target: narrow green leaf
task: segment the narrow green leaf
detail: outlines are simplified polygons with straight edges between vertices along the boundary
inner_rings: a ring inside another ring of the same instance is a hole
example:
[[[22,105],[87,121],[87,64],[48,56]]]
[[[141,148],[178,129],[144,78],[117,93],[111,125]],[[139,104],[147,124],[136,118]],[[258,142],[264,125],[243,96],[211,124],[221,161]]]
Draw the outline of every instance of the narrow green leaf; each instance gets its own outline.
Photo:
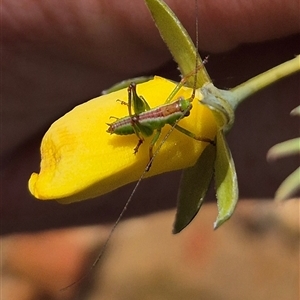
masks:
[[[215,163],[215,178],[216,192],[218,207],[218,214],[216,222],[214,224],[214,229],[216,229],[226,221],[230,218],[233,213],[237,203],[238,197],[238,185],[235,167],[233,159],[229,148],[226,142],[223,131],[219,131],[217,134],[217,151]]]
[[[155,23],[159,30],[162,38],[167,45],[173,57],[178,64],[180,71],[183,76],[190,74],[195,69],[196,61],[196,56],[198,61],[197,64],[198,66],[202,65],[202,61],[190,37],[187,32],[171,9],[161,0],[145,0],[146,3],[151,13]],[[202,87],[205,82],[211,82],[211,80],[204,66],[198,71],[196,88]],[[194,77],[192,76],[187,82],[190,87],[193,87]]]
[[[290,140],[279,143],[270,148],[267,154],[267,159],[269,160],[273,160],[278,159],[278,158],[300,153],[300,138],[295,138]]]
[[[298,106],[292,110],[290,114],[293,116],[300,116],[300,105]]]
[[[179,192],[178,196],[177,211],[173,228],[173,232],[174,234],[178,233],[188,225],[192,220],[195,216],[199,210],[202,204],[210,183],[212,179],[214,162],[216,154],[216,147],[212,145],[208,145],[203,152],[194,166],[183,170]]]
[[[299,167],[283,181],[276,192],[275,197],[275,199],[279,201],[288,199],[300,189],[300,167]]]

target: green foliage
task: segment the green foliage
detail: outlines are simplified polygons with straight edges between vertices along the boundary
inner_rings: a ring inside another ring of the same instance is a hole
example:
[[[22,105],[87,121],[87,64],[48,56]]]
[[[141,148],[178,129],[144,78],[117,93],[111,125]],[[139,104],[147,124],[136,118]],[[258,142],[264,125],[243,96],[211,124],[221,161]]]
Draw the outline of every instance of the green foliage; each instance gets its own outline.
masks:
[[[277,144],[271,148],[268,152],[267,156],[268,160],[275,160],[279,158],[286,157],[292,155],[300,155],[300,138],[296,138]],[[293,196],[300,188],[300,166],[282,182],[275,194],[275,200],[284,200],[289,198]],[[300,105],[290,112],[292,116],[300,116]]]
[[[181,74],[185,76],[194,71],[196,64],[196,56],[197,58],[197,66],[202,66],[202,60],[196,48],[187,32],[171,9],[161,0],[145,0],[146,3],[150,11],[156,25],[157,26],[162,38],[168,47],[173,57],[178,64]],[[201,67],[198,71],[196,87],[200,87],[211,80],[205,68]],[[194,77],[188,78],[188,86],[193,87],[194,85]]]
[[[216,146],[209,145],[198,160],[194,166],[183,171],[183,175],[179,191],[177,212],[173,232],[175,233],[179,232],[190,223],[199,210],[202,204],[206,193],[212,179],[214,177],[218,208],[218,216],[213,228],[217,228],[230,218],[233,213],[237,203],[238,197],[238,183],[233,159],[229,148],[225,139],[225,135],[233,125],[235,109],[245,99],[258,91],[282,78],[299,71],[300,69],[300,55],[291,60],[254,77],[232,89],[227,91],[216,88],[212,83],[199,55],[197,50],[188,34],[175,15],[165,3],[161,0],[145,0],[146,3],[159,30],[162,37],[178,65],[183,77],[197,71],[197,82],[196,87],[199,88],[203,96],[201,103],[209,107],[213,113],[219,129],[216,138]],[[299,175],[300,171],[298,168],[287,180],[283,185],[277,194],[279,198],[287,195],[286,189],[294,190],[296,186],[299,186]],[[195,76],[190,76],[187,82],[187,86],[194,87]],[[296,114],[300,109],[299,107]]]
[[[214,164],[216,153],[216,147],[209,144],[205,149],[194,166],[183,170],[180,187],[178,195],[177,211],[173,228],[173,233],[178,233],[188,225],[192,220],[195,216],[199,210],[202,204],[208,189],[213,176]]]
[[[232,216],[238,197],[238,187],[234,164],[230,151],[224,137],[224,131],[229,129],[232,125],[234,120],[234,108],[230,101],[233,96],[230,91],[223,91],[214,87],[204,66],[198,69],[197,78],[197,88],[201,88],[201,92],[204,97],[201,103],[210,107],[213,112],[219,128],[216,141],[216,146],[209,145],[199,158],[195,166],[184,170],[178,197],[177,215],[175,219],[173,232],[178,233],[190,223],[199,210],[202,204],[209,186],[214,174],[219,213],[215,225],[215,229]],[[188,34],[175,15],[163,1],[157,0],[145,0],[162,37],[174,58],[177,62],[183,76],[190,74],[195,70],[197,58],[197,65],[203,64],[197,50]],[[188,85],[193,87],[194,76],[191,77]]]

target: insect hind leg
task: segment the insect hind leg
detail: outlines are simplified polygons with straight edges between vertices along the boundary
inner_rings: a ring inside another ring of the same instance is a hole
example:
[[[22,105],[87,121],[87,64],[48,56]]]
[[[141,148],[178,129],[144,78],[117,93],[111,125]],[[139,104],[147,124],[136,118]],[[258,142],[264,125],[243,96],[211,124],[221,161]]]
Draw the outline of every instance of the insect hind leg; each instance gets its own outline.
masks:
[[[144,139],[140,138],[139,138],[138,142],[134,149],[134,154],[136,154],[138,152],[139,148],[142,144],[144,141]]]
[[[204,60],[203,60],[201,64],[197,62],[197,65],[195,69],[185,75],[173,90],[166,100],[166,104],[167,103],[171,102],[174,97],[179,90],[187,83],[188,79],[196,74],[197,74],[198,71],[203,68],[203,67],[208,61],[208,56],[206,56]],[[193,93],[191,96],[189,100],[191,103],[195,96],[195,87]],[[196,80],[195,81],[196,83]]]
[[[214,140],[208,139],[210,138],[202,137],[198,136],[191,132],[178,125],[176,125],[173,127],[182,133],[198,141],[205,142],[209,143],[215,146],[216,145]]]
[[[151,141],[149,148],[149,162],[146,168],[147,173],[149,171],[151,167],[154,154],[153,153],[153,149],[161,133],[161,129],[157,129],[153,138]]]

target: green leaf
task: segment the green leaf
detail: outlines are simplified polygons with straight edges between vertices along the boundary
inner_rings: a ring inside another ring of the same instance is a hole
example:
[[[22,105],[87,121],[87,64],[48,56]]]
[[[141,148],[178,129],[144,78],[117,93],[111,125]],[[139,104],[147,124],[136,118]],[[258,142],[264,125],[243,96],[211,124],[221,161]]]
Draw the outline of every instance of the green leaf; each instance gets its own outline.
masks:
[[[298,106],[292,110],[290,114],[293,116],[300,116],[300,105]]]
[[[187,32],[171,9],[161,0],[145,0],[146,3],[151,13],[155,23],[159,30],[162,38],[167,45],[173,57],[178,64],[181,73],[184,77],[195,70],[197,56],[197,66],[202,65],[202,61],[190,37]],[[204,66],[198,70],[197,83],[196,87],[198,88],[211,81],[211,80]],[[194,83],[194,77],[192,76],[187,82],[190,87],[193,87]]]
[[[269,160],[273,160],[278,159],[278,158],[287,156],[300,153],[300,138],[295,138],[290,140],[279,143],[270,148],[267,154],[267,159]]]
[[[192,220],[195,216],[199,210],[202,204],[207,191],[213,176],[213,169],[216,153],[216,147],[212,145],[208,145],[203,152],[194,166],[183,170],[179,192],[178,196],[177,211],[173,228],[173,232],[174,234],[178,233],[188,225]]]
[[[300,189],[300,167],[299,167],[283,181],[276,192],[275,197],[275,199],[281,201],[289,198],[294,194]]]
[[[230,218],[233,213],[237,203],[238,197],[238,183],[234,163],[230,150],[227,144],[224,135],[224,133],[221,129],[217,134],[217,153],[215,163],[215,178],[216,192],[218,207],[218,214],[216,222],[214,224],[214,229],[216,229],[226,221]]]

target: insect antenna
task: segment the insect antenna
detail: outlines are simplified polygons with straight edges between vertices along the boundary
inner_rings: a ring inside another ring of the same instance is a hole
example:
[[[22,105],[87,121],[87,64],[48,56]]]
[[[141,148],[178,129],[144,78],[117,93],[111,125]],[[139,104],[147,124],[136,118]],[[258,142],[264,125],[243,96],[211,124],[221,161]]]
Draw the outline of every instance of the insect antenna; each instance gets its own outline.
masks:
[[[77,284],[87,277],[92,271],[99,261],[101,260],[105,253],[109,243],[117,227],[125,213],[135,194],[141,182],[145,177],[147,173],[150,169],[152,164],[159,152],[161,148],[175,129],[181,119],[185,117],[185,113],[183,113],[182,117],[178,118],[159,143],[154,152],[151,158],[145,168],[143,172],[136,183],[131,193],[118,217],[110,231],[108,237],[103,245],[99,254],[89,269],[84,275],[74,282],[61,289],[60,291],[63,291]],[[195,0],[195,27],[196,37],[195,60],[195,69],[189,73],[184,76],[179,84],[183,86],[185,82],[189,77],[194,75],[193,91],[189,100],[191,103],[195,97],[197,86],[197,82],[198,70],[207,62],[208,58],[207,56],[203,61],[201,66],[199,63],[197,52],[198,53],[199,38],[198,37],[198,2],[199,1]],[[187,108],[186,112],[189,110]]]
[[[193,90],[193,91],[190,98],[190,102],[192,102],[195,97],[197,86],[198,69],[199,69],[205,64],[208,62],[208,56],[206,56],[202,63],[202,65],[199,65],[198,54],[197,56],[198,51],[199,41],[199,29],[198,8],[198,0],[195,0],[195,36],[196,34],[195,41],[195,69],[189,73],[185,75],[182,79],[182,81],[186,81],[188,77],[189,77],[193,74],[194,75]],[[185,115],[185,113],[183,113],[182,117],[176,120],[176,121],[169,130],[159,144],[152,157],[146,167],[146,168],[141,177],[137,183],[134,189],[135,190],[136,190],[141,181],[149,169],[152,163],[163,145],[169,137],[171,133],[175,130],[176,126]]]
[[[199,36],[199,30],[198,9],[198,2],[199,1],[195,0],[195,31],[196,39],[195,44],[196,42],[195,57],[195,72],[193,86],[193,92],[190,99],[193,100],[195,97],[196,88],[197,88],[198,66],[199,60],[198,62],[198,57],[197,52],[198,54],[199,39],[198,34]]]

